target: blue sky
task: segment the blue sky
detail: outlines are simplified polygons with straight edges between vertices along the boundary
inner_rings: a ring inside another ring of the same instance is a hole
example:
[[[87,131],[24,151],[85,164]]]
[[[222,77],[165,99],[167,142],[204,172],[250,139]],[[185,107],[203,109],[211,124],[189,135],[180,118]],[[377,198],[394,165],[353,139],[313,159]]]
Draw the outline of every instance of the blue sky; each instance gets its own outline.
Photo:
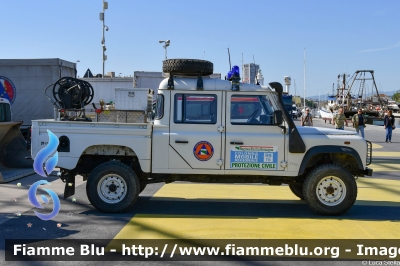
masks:
[[[161,71],[164,50],[159,40],[172,40],[168,50],[168,58],[192,58],[209,60],[214,63],[214,72],[224,75],[229,71],[227,48],[230,48],[232,64],[242,65],[242,52],[245,63],[256,62],[261,67],[266,82],[276,81],[283,82],[283,76],[292,76],[291,92],[294,92],[294,79],[299,94],[303,95],[304,83],[304,47],[306,51],[306,81],[307,97],[332,90],[332,84],[336,83],[337,75],[346,72],[351,75],[357,70],[366,69],[374,70],[378,88],[383,91],[399,91],[400,61],[400,0],[367,1],[355,0],[349,1],[255,0],[240,1],[232,0],[197,1],[187,0],[158,1],[108,0],[109,8],[105,13],[105,23],[109,28],[105,36],[108,60],[106,61],[105,72],[112,71],[126,76],[133,75],[133,71]],[[0,0],[1,12],[0,20],[2,40],[0,46],[0,58],[8,59],[29,58],[59,58],[73,62],[78,61],[78,75],[82,76],[88,67],[95,74],[102,73],[102,23],[99,19],[99,14],[102,10],[102,0],[58,0],[19,1]]]

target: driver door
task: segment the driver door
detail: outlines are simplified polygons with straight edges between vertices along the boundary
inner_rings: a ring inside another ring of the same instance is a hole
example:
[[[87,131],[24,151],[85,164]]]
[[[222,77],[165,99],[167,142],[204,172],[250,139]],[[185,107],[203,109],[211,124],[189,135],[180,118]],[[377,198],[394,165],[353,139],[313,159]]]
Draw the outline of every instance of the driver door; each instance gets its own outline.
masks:
[[[234,92],[226,92],[227,96],[226,115],[226,153],[225,173],[230,174],[255,174],[253,175],[265,174],[259,172],[272,171],[282,171],[286,168],[281,167],[280,163],[285,160],[285,134],[282,133],[282,129],[275,125],[273,117],[274,107],[268,95],[263,95],[262,92],[249,92],[245,94]]]

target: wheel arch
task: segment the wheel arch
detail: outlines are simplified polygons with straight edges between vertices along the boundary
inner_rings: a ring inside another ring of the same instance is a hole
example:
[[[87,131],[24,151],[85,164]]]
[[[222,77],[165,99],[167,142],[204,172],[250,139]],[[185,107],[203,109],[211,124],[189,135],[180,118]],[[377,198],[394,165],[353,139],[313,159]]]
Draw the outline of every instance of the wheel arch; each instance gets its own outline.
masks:
[[[126,146],[116,145],[93,145],[86,148],[82,153],[77,162],[75,166],[75,170],[79,173],[85,172],[89,173],[98,165],[107,161],[114,160],[112,159],[118,160],[132,167],[135,166],[135,168],[141,170],[142,166],[141,164],[141,160],[133,150],[132,148]]]
[[[327,159],[325,155],[329,155],[329,162],[343,161],[343,158],[349,158],[348,164],[353,163],[353,167],[348,168],[344,167],[348,170],[353,173],[357,173],[361,169],[363,169],[363,164],[361,159],[359,155],[356,150],[350,147],[338,146],[328,145],[319,146],[313,147],[308,150],[303,158],[302,162],[300,166],[298,175],[302,175],[306,173],[307,168],[313,167],[322,160]]]
[[[135,152],[130,147],[118,145],[93,145],[88,147],[83,151],[81,155],[106,155],[125,156],[135,156],[137,157]]]

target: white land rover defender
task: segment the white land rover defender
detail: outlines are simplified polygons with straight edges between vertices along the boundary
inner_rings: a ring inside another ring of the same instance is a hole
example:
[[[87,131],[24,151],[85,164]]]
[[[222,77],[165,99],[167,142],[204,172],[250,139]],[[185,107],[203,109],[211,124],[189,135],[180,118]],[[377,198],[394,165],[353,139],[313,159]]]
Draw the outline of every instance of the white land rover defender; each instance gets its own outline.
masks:
[[[86,189],[88,198],[94,207],[103,212],[114,213],[125,211],[135,203],[139,195],[149,183],[182,181],[220,183],[260,183],[272,185],[288,184],[291,191],[306,202],[314,212],[323,215],[341,215],[351,208],[357,197],[357,176],[372,176],[372,169],[367,168],[372,158],[371,143],[358,136],[354,132],[312,127],[296,127],[282,102],[282,84],[275,82],[269,83],[269,87],[251,84],[240,83],[238,67],[234,66],[225,81],[208,77],[213,73],[213,64],[209,61],[189,59],[171,59],[163,61],[163,72],[169,73],[169,78],[164,79],[159,86],[154,120],[151,115],[152,105],[151,96],[148,101],[147,120],[140,123],[114,122],[94,122],[87,119],[41,120],[32,121],[32,159],[45,146],[49,139],[47,129],[59,138],[57,166],[61,168],[61,179],[66,183],[64,198],[75,194],[75,175],[81,175],[87,182]]]

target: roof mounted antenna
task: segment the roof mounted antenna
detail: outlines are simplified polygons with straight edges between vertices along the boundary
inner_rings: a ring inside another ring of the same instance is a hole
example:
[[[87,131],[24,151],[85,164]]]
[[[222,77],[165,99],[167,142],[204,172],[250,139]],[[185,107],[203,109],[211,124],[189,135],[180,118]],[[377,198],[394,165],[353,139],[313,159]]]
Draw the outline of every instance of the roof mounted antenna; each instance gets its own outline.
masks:
[[[227,48],[228,52],[229,62],[230,68],[228,69],[232,69],[231,64],[230,52],[229,48]]]
[[[255,75],[256,83],[256,85],[260,85],[258,80],[257,77],[257,72]],[[253,57],[254,66],[256,69],[255,59],[254,58],[254,54]]]
[[[225,76],[225,80],[230,80],[231,76],[231,69],[232,69],[231,65],[230,52],[229,48],[227,48],[228,52],[229,63],[230,67],[229,70],[228,75]]]

